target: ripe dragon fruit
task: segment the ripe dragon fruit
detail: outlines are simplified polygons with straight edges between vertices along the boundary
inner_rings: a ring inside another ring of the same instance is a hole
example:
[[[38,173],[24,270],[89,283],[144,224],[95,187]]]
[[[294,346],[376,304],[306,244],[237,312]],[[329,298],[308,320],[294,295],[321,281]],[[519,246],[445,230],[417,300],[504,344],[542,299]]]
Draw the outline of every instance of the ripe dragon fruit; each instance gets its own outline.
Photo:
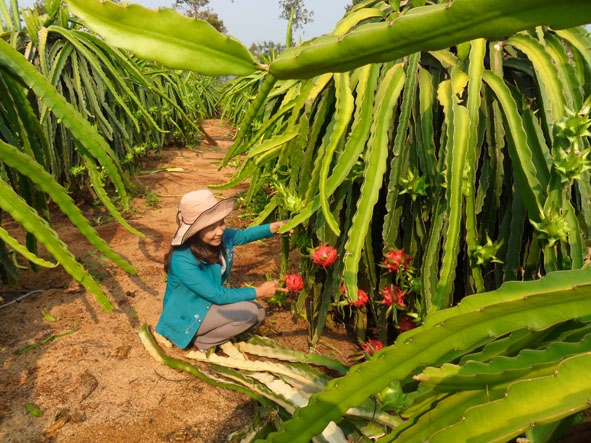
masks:
[[[324,268],[332,266],[336,261],[338,256],[337,251],[335,248],[329,245],[323,245],[314,249],[311,254],[311,258],[313,262],[319,265]]]
[[[304,289],[304,281],[301,275],[297,274],[286,274],[285,277],[285,283],[287,288],[291,291],[296,292],[300,291]]]

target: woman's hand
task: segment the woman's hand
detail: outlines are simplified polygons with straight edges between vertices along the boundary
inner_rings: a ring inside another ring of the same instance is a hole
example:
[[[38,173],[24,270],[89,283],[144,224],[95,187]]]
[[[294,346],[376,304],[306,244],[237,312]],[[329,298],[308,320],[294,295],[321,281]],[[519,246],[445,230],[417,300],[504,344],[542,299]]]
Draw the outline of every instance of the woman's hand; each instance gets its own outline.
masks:
[[[279,228],[286,224],[289,220],[284,220],[280,221],[277,221],[270,224],[270,230],[272,234],[276,234],[278,232]]]
[[[268,298],[274,296],[276,292],[288,292],[288,289],[279,287],[279,282],[275,280],[271,280],[273,281],[268,281],[255,288],[257,298]]]

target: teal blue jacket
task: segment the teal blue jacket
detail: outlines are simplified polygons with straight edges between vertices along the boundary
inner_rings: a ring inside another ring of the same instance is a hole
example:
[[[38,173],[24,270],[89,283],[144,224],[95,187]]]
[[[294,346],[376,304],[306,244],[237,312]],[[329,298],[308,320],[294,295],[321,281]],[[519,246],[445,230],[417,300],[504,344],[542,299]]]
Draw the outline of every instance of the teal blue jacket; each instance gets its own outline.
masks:
[[[166,289],[163,300],[163,310],[156,327],[156,332],[166,337],[179,347],[184,349],[190,344],[212,304],[220,305],[255,299],[256,295],[256,289],[250,287],[236,288],[228,288],[223,285],[230,273],[234,257],[234,246],[244,244],[264,238],[273,236],[270,230],[270,226],[266,224],[242,230],[226,229],[223,235],[223,244],[225,252],[226,269],[223,275],[219,264],[200,264],[188,246],[178,246],[172,254],[168,272]]]

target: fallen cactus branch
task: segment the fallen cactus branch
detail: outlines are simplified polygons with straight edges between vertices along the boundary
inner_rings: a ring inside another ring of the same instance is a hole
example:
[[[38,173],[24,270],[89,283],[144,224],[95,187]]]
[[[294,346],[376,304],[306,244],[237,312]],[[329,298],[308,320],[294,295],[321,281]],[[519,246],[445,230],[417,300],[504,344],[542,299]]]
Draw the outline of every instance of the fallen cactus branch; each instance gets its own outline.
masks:
[[[155,360],[172,368],[189,373],[214,386],[241,392],[258,401],[263,407],[276,409],[274,429],[269,429],[268,422],[259,423],[258,429],[252,430],[250,426],[247,434],[261,438],[261,432],[267,434],[278,429],[278,422],[290,418],[297,409],[306,406],[311,396],[325,389],[329,381],[346,373],[348,367],[340,362],[327,356],[291,350],[268,338],[254,336],[250,340],[234,343],[226,343],[220,347],[225,356],[214,353],[210,354],[194,350],[186,353],[186,357],[206,365],[206,369],[201,369],[184,360],[171,357],[164,352],[150,332],[148,326],[144,324],[138,332],[141,341],[148,352]],[[401,419],[384,411],[376,399],[372,397],[357,407],[349,409],[339,423],[329,422],[321,434],[315,437],[313,441],[344,442],[362,437],[372,439],[382,436],[402,423]]]

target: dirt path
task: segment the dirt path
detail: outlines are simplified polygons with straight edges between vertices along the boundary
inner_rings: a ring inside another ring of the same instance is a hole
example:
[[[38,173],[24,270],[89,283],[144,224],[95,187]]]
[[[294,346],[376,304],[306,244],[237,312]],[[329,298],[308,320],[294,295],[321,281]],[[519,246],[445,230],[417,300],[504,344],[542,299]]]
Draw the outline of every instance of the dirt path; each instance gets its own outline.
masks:
[[[146,322],[152,329],[159,316],[165,283],[162,260],[176,227],[174,220],[180,196],[188,191],[227,181],[232,175],[232,169],[218,171],[220,161],[231,144],[228,130],[215,121],[208,121],[203,127],[218,143],[217,148],[206,144],[191,150],[168,150],[145,164],[145,171],[152,171],[138,176],[147,189],[145,198],[135,200],[130,223],[147,236],[139,239],[111,221],[96,228],[111,246],[138,268],[138,275],[130,276],[97,257],[76,230],[58,219],[52,224],[77,257],[84,262],[109,293],[115,308],[111,313],[104,312],[93,298],[61,270],[23,271],[21,293],[39,290],[20,301],[1,307],[2,333],[0,337],[0,442],[161,442],[170,441],[225,442],[229,434],[252,421],[254,405],[247,396],[214,387],[191,376],[163,366],[151,359],[137,338],[137,329]],[[264,281],[266,273],[278,277],[280,256],[278,239],[238,249],[231,281],[232,285],[257,284]],[[307,350],[305,321],[295,323],[289,311],[268,306],[268,318],[263,333],[294,349]],[[344,330],[331,332],[325,339],[331,345],[319,350],[345,361],[356,349],[348,339]],[[248,222],[234,213],[227,221],[231,227],[244,227]],[[34,404],[43,414],[38,418],[27,411],[26,404]],[[228,197],[247,189],[245,187],[221,192],[219,196]],[[60,334],[65,334],[23,353],[19,351]],[[108,220],[103,213],[90,214],[96,220]],[[7,302],[7,288],[0,287]],[[56,321],[48,321],[44,312],[52,316]],[[175,172],[164,171],[169,168],[183,168]]]

